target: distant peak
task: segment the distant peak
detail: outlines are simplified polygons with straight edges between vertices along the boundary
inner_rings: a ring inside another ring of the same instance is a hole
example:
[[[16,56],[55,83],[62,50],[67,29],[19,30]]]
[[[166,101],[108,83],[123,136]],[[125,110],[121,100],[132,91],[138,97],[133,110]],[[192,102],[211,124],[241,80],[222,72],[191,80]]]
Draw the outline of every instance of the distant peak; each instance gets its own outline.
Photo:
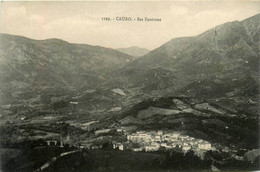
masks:
[[[145,48],[143,48],[136,46],[132,46],[128,47],[118,48],[119,49],[142,49],[144,50],[151,51]]]
[[[141,48],[137,46],[130,46],[132,47],[122,48],[118,48],[117,50],[123,53],[136,57],[140,57],[148,53],[150,50],[143,48]]]

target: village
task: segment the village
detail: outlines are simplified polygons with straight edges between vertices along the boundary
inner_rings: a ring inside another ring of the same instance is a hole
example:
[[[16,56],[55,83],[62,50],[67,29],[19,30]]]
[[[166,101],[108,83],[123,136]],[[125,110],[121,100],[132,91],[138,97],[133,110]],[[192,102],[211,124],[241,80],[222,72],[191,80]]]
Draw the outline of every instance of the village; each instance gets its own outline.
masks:
[[[129,145],[135,144],[133,145],[136,145],[130,149],[133,151],[144,151],[149,152],[161,150],[165,150],[178,149],[185,153],[189,151],[189,150],[193,150],[196,154],[200,156],[207,151],[211,150],[215,150],[215,148],[207,141],[201,139],[197,139],[193,137],[191,137],[187,135],[183,135],[177,132],[165,132],[160,130],[158,131],[137,131],[136,133],[126,134],[127,136],[127,141],[124,143],[114,143],[112,148],[122,150],[129,149]]]

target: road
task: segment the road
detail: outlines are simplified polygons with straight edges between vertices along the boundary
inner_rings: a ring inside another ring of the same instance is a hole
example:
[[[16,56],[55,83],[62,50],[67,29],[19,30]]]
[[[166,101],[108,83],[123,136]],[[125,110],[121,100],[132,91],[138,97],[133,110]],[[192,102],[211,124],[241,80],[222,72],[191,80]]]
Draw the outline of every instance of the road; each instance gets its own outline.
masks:
[[[58,159],[61,157],[71,154],[82,151],[80,150],[75,150],[71,151],[62,153],[58,156],[51,158],[51,160],[42,165],[42,166],[34,171],[35,172],[40,172],[46,169],[47,168]]]

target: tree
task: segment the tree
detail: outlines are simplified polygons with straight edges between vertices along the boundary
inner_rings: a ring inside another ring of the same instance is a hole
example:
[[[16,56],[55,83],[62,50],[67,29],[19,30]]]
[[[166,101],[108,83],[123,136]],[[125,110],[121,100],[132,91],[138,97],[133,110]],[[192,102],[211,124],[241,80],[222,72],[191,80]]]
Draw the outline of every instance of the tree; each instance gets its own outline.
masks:
[[[113,145],[109,142],[107,142],[102,145],[102,149],[113,149]]]

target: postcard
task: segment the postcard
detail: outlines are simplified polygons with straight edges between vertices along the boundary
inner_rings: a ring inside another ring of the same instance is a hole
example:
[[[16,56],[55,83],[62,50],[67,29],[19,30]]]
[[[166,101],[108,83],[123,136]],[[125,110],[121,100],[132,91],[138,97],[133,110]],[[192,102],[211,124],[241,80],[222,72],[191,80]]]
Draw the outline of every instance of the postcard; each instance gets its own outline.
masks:
[[[26,172],[49,171],[69,171],[191,171],[260,171],[259,163],[260,150],[259,139],[259,77],[260,1],[100,1],[2,1],[0,8],[0,142],[1,172],[22,171]]]

